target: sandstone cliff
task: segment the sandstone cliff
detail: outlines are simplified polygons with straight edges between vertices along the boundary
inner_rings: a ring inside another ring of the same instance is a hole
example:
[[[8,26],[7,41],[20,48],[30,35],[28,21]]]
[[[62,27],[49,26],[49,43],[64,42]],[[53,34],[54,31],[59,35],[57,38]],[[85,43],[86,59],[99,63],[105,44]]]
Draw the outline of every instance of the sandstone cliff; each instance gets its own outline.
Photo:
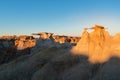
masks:
[[[97,62],[103,62],[107,61],[110,57],[114,55],[114,56],[118,56],[120,51],[120,46],[119,48],[120,43],[119,39],[120,39],[119,35],[113,36],[115,37],[110,36],[110,35],[105,29],[103,26],[95,25],[94,27],[90,28],[85,28],[83,33],[82,34],[81,38],[75,47],[72,48],[74,49],[70,50],[75,54],[85,55],[89,57],[89,61],[94,62],[92,63]],[[89,29],[94,31],[90,32],[87,31]],[[116,55],[115,53],[116,50]]]

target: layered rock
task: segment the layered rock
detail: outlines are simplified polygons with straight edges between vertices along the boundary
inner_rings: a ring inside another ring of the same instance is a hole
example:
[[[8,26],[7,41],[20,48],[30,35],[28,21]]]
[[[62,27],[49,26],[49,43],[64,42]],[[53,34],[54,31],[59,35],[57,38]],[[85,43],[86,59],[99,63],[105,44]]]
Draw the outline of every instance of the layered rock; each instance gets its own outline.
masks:
[[[39,35],[39,38],[46,39],[50,39],[50,37],[54,34],[52,33],[43,32],[39,33],[33,33],[33,35]]]
[[[35,46],[36,44],[36,43],[35,39],[31,36],[20,36],[19,39],[15,40],[15,45],[18,50],[22,50],[27,48],[31,48]]]
[[[73,39],[73,37],[63,36],[57,36],[57,38],[54,34],[53,36],[53,33],[41,32],[43,33],[38,33],[33,35],[37,35],[40,37],[38,38],[34,38],[33,36],[29,36],[23,35],[19,36],[13,35],[15,36],[4,36],[0,37],[0,49],[1,53],[4,57],[0,59],[2,59],[4,58],[3,62],[1,62],[0,63],[4,63],[4,59],[6,63],[8,61],[6,60],[8,57],[13,59],[15,59],[10,56],[6,57],[6,53],[8,56],[9,54],[14,56],[14,57],[18,56],[17,57],[28,54],[33,53],[40,51],[41,48],[49,48],[54,47],[61,48],[59,47],[67,48],[71,48],[72,45],[70,44],[74,44],[78,42],[75,41],[78,41],[79,38],[74,37]],[[1,60],[0,60],[1,61],[3,60]]]
[[[73,51],[75,51],[79,54],[78,55],[74,55],[69,52],[70,48],[64,48],[69,45],[69,42],[61,43],[60,45],[59,41],[57,42],[55,42],[53,36],[46,39],[38,38],[40,39],[34,39],[38,42],[36,42],[37,49],[41,49],[39,51],[31,55],[24,55],[14,60],[9,63],[4,64],[0,66],[0,80],[120,80],[120,75],[119,77],[120,71],[120,58],[117,58],[120,52],[120,34],[118,34],[114,36],[110,36],[108,32],[106,31],[104,27],[96,25],[97,26],[95,26],[91,28],[85,28],[81,38],[77,45],[73,48]],[[21,39],[17,38],[18,41],[27,41],[29,42],[30,39],[24,39],[24,37]],[[111,58],[111,59],[104,63],[99,63],[105,61],[112,56],[116,56],[115,58]],[[55,46],[55,43],[59,43],[60,46],[62,45],[63,47],[59,47],[59,48]],[[13,58],[13,54],[9,54],[11,55],[6,55],[4,56],[9,56]],[[93,31],[91,32],[86,31],[89,29],[93,29]],[[45,45],[50,46],[54,45],[53,47],[44,47]],[[97,62],[96,64],[92,64],[91,62]],[[83,55],[87,55],[88,57],[84,56],[81,56],[81,54]],[[6,54],[7,53],[3,51],[2,53]],[[6,50],[9,52],[11,49]],[[4,55],[0,54],[0,56],[4,57],[2,56]],[[89,57],[89,61],[87,60],[88,58]],[[23,44],[24,46],[26,43]],[[60,37],[58,36],[57,36],[58,38]],[[27,43],[27,44],[31,44],[29,43]],[[40,42],[39,44],[37,43]]]
[[[2,36],[0,40],[0,56],[1,54],[0,59],[0,64],[8,62],[18,57],[26,54],[30,54],[31,53],[30,49],[32,49],[36,44],[35,39],[31,36]]]
[[[71,44],[75,44],[79,41],[80,37],[65,36],[63,35],[64,36],[54,35],[53,34],[54,41],[57,42],[62,43],[60,44],[67,42],[69,42]]]
[[[33,35],[38,35],[40,39],[42,39],[47,40],[45,39],[50,40],[51,39],[55,42],[60,42],[58,43],[62,44],[66,42],[70,43],[71,44],[75,44],[79,41],[80,37],[71,36],[67,36],[61,35],[63,36],[59,35],[53,35],[53,33],[42,32],[40,33],[33,33]]]
[[[76,53],[89,56],[89,60],[92,62],[103,62],[108,60],[110,56],[111,52],[111,45],[112,39],[108,32],[107,32],[103,26],[95,25],[94,27],[90,28],[85,28],[83,34],[82,32],[82,36],[80,40],[75,47],[74,46],[72,50],[75,54]],[[94,31],[89,33],[89,32],[86,31],[89,29],[93,29]]]

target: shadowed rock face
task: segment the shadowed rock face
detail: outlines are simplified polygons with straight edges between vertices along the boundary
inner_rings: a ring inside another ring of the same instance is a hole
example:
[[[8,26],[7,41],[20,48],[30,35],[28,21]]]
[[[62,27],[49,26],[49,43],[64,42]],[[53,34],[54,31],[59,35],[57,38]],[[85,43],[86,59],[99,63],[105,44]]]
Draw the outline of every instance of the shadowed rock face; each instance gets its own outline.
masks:
[[[0,52],[2,56],[1,58],[0,56],[1,61],[0,59],[1,62],[0,63],[4,63],[12,60],[17,57],[28,54],[33,53],[39,51],[41,47],[49,48],[52,47],[58,47],[71,48],[72,45],[70,44],[76,44],[79,39],[78,37],[74,37],[62,36],[58,36],[60,35],[56,36],[52,34],[54,33],[41,32],[43,33],[33,34],[35,35],[39,35],[40,37],[38,39],[33,37],[34,36],[28,36],[24,35],[18,36],[4,36],[0,37]],[[7,53],[7,58],[6,56]],[[8,59],[9,58],[11,59]]]
[[[16,52],[14,52],[17,48],[9,48],[7,47],[11,45],[15,45],[14,42],[17,41],[21,41],[15,46],[21,47],[21,44],[24,48],[31,47],[32,45],[32,41],[30,44],[30,41],[34,40],[34,39],[26,38],[25,36],[21,37],[17,37],[12,40],[9,39],[0,41],[0,53],[4,53],[0,55],[0,61],[2,60],[11,60],[12,57],[15,60],[8,62],[10,63],[2,64],[0,66],[0,80],[120,80],[120,58],[113,57],[115,56],[119,56],[120,50],[120,34],[118,34],[112,37],[109,34],[105,29],[104,27],[96,25],[95,27],[89,28],[85,28],[85,29],[80,40],[77,45],[73,48],[74,51],[78,52],[78,55],[75,55],[69,51],[72,49],[67,47],[71,44],[70,43],[65,41],[69,38],[70,39],[71,37],[60,36],[54,37],[54,35],[46,39],[38,38],[40,39],[35,39],[36,42],[34,49],[32,48],[35,52],[31,52],[32,54],[25,55],[15,58],[13,57],[16,57]],[[22,50],[18,50],[16,51],[21,51],[21,53],[28,53],[26,49]],[[86,31],[89,29],[93,29],[94,31],[90,33]],[[62,41],[60,40],[61,42],[65,42],[60,44],[59,42],[59,38],[62,38]],[[8,59],[3,59],[5,57]],[[111,58],[109,57],[114,56]],[[105,60],[110,59],[107,61]],[[114,54],[111,53],[115,52],[114,53]],[[14,43],[9,43],[12,42]]]
[[[7,62],[11,62],[9,61],[13,60],[18,57],[26,54],[30,54],[30,48],[34,47],[36,43],[33,37],[31,36],[3,36],[2,38],[1,36],[0,43],[0,56],[1,54],[0,59],[0,64],[6,63]]]
[[[71,44],[76,44],[79,40],[81,38],[77,37],[73,37],[65,36],[53,35],[53,33],[41,32],[43,33],[38,33],[33,35],[38,35],[41,37],[38,39],[33,38],[33,36],[28,36],[24,35],[20,36],[2,36],[0,40],[0,48],[9,48],[14,47],[18,50],[21,50],[34,47],[39,46],[37,47],[42,46],[47,46],[45,47],[54,46],[60,46],[60,44],[70,44],[68,46]]]

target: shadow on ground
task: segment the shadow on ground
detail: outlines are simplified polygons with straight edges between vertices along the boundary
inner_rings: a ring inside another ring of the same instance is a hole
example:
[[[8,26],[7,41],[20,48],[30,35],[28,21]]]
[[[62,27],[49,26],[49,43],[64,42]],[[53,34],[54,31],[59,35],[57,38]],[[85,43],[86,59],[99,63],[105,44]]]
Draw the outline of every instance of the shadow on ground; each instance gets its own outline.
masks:
[[[93,64],[88,61],[88,57],[80,55],[74,55],[70,53],[68,48],[59,48],[53,47],[51,48],[45,48],[43,49],[39,52],[33,54],[27,55],[25,55],[21,56],[10,62],[2,65],[0,67],[0,80],[120,80],[120,75],[119,77],[120,71],[120,59],[116,57],[113,57],[109,59],[109,61],[102,63],[97,63]]]

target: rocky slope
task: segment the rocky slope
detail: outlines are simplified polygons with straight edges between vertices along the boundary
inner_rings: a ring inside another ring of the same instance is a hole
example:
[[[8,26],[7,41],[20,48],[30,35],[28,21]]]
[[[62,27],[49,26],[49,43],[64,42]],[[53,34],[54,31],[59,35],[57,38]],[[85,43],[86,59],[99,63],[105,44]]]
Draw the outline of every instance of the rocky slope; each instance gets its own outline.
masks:
[[[119,77],[120,71],[120,67],[119,48],[119,43],[120,35],[118,34],[114,36],[110,36],[108,32],[106,31],[104,27],[97,25],[89,29],[93,29],[93,33],[92,31],[91,33],[87,32],[87,28],[85,28],[85,30],[82,35],[80,40],[79,41],[76,46],[73,47],[72,45],[65,42],[66,43],[55,42],[55,38],[54,40],[52,33],[50,36],[50,34],[46,37],[43,40],[43,36],[36,40],[37,41],[35,47],[29,48],[31,49],[31,53],[26,55],[22,55],[22,56],[16,58],[8,63],[2,64],[0,66],[0,80],[120,80],[120,75]],[[47,35],[45,32],[44,35]],[[103,59],[103,55],[105,55],[104,57]],[[107,55],[107,60],[106,58]],[[107,49],[107,53],[106,51]],[[109,55],[109,59],[108,57]],[[105,57],[105,61],[104,59]]]
[[[9,62],[12,60],[13,60],[18,57],[24,55],[34,53],[39,51],[40,47],[46,47],[46,48],[50,47],[48,48],[53,47],[70,47],[75,44],[79,41],[79,37],[74,37],[64,36],[54,35],[51,33],[42,32],[42,33],[35,34],[33,35],[37,35],[41,36],[39,38],[35,38],[32,36],[20,35],[22,36],[4,36],[0,37],[0,56],[1,54],[0,59],[0,64],[4,63]]]

